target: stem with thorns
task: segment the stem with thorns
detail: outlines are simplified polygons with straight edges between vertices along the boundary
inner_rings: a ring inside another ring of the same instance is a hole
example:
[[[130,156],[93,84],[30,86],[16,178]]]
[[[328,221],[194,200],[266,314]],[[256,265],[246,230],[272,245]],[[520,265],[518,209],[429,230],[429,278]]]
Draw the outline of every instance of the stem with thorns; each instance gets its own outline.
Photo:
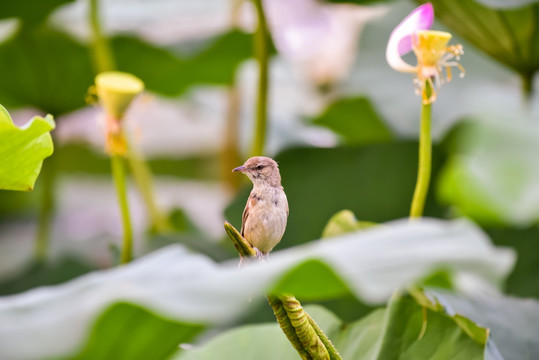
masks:
[[[278,296],[274,295],[268,295],[267,298],[270,305],[282,330],[299,355],[304,360],[342,360],[341,356],[329,339],[310,315],[304,311],[299,301],[292,295],[287,295],[283,294]],[[225,221],[225,229],[241,257],[256,258],[256,251],[242,235],[229,223]]]

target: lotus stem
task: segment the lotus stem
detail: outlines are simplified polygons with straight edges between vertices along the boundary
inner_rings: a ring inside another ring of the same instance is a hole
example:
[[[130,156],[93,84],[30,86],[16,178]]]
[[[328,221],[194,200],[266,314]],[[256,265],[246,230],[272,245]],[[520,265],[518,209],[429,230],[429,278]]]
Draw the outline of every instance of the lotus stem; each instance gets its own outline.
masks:
[[[100,20],[99,5],[99,0],[89,0],[90,9],[89,14],[93,38],[92,45],[92,53],[94,62],[94,66],[98,73],[99,72],[110,71],[115,69],[115,63],[111,51],[110,46],[106,38],[103,34]]]
[[[133,176],[146,207],[146,209],[151,221],[151,229],[157,233],[163,233],[170,230],[171,228],[170,224],[165,214],[160,209],[156,203],[153,184],[153,176],[147,162],[142,157],[130,144],[130,139],[126,137],[127,146],[126,157]]]
[[[123,229],[123,241],[120,260],[122,264],[129,263],[133,257],[133,239],[127,195],[124,160],[120,155],[111,155],[111,164],[112,172],[117,194],[117,197],[121,213]]]
[[[431,174],[432,149],[431,130],[431,103],[422,102],[420,122],[419,153],[418,174],[410,212],[410,218],[422,217],[423,213],[429,186]],[[426,81],[425,90],[427,99],[430,98],[432,90],[428,81]]]
[[[268,87],[268,74],[269,56],[268,42],[269,34],[265,15],[263,7],[262,0],[253,0],[256,9],[258,25],[254,35],[255,56],[258,63],[258,83],[256,105],[256,120],[252,151],[252,156],[256,156],[263,155],[265,145],[267,122],[267,109]]]

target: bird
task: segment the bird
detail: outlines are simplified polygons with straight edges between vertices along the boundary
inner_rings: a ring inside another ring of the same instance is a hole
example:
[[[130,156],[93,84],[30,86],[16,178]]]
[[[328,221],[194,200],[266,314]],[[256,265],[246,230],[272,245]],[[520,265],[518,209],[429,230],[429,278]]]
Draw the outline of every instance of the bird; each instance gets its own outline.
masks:
[[[242,166],[234,168],[232,172],[240,172],[246,175],[253,183],[253,188],[250,194],[243,212],[242,221],[241,234],[250,245],[254,248],[257,253],[257,259],[262,260],[267,259],[269,253],[281,240],[286,228],[289,211],[287,198],[281,183],[281,177],[277,162],[268,157],[258,156],[249,158]]]

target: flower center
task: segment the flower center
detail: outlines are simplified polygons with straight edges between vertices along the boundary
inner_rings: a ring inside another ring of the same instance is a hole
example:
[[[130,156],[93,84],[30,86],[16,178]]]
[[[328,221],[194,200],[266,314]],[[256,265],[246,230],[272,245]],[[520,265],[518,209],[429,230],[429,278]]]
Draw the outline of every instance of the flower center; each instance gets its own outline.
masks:
[[[450,81],[452,76],[451,67],[458,67],[461,71],[461,76],[464,76],[464,69],[458,62],[463,52],[461,45],[447,46],[448,43],[452,36],[450,33],[440,31],[426,30],[421,30],[416,32],[412,38],[412,47],[418,61],[417,70],[417,77],[415,80],[416,88],[416,92],[422,94],[424,104],[431,103],[436,100],[437,89],[439,89],[444,81]],[[445,68],[446,73],[446,77],[442,79],[442,73]]]
[[[450,33],[440,31],[426,30],[420,30],[412,38],[412,46],[420,66],[429,67],[436,67],[444,54],[446,53],[447,45],[452,36]]]

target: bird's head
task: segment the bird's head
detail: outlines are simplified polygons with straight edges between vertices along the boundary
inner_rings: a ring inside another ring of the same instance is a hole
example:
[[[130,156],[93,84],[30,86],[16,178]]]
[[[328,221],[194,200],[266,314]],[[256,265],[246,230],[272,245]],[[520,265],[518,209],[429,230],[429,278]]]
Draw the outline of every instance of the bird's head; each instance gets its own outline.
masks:
[[[232,170],[235,172],[242,172],[248,176],[255,186],[259,185],[280,186],[281,184],[281,177],[279,172],[278,165],[273,159],[267,157],[257,156],[248,159],[243,165]]]

